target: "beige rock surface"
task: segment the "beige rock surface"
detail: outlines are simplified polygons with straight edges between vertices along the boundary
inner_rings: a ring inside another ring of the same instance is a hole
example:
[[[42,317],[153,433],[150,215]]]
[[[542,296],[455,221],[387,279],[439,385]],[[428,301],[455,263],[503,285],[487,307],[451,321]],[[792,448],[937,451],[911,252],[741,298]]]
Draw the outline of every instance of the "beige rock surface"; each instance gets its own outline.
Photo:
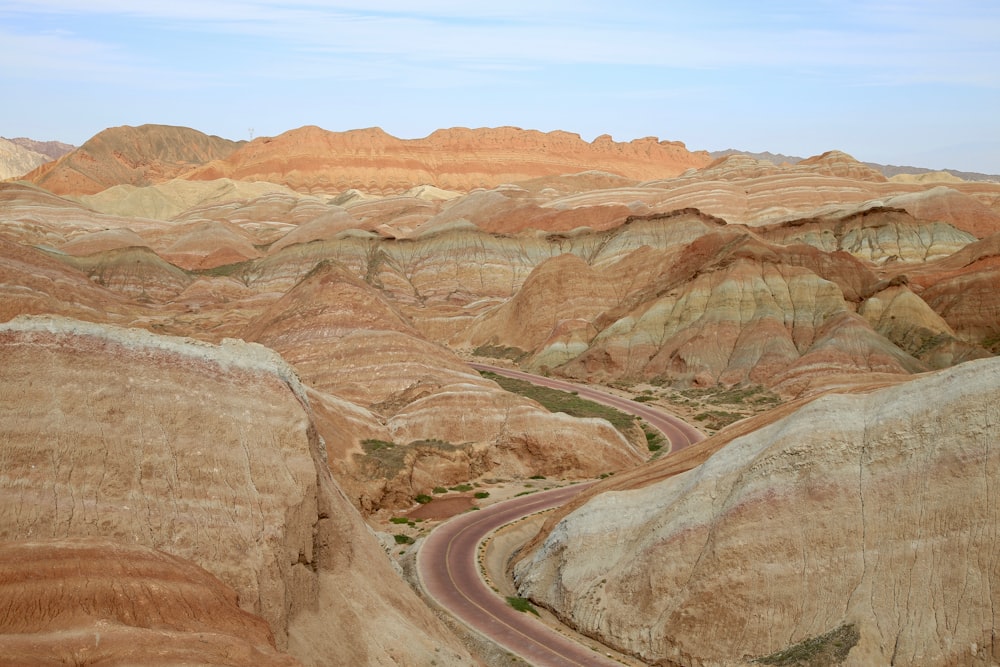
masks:
[[[306,392],[289,365],[263,346],[228,341],[221,346],[56,318],[17,319],[0,327],[0,448],[5,462],[0,485],[0,541],[99,537],[157,549],[200,565],[238,593],[240,608],[265,619],[278,649],[289,652],[305,664],[467,664],[469,657],[395,573],[380,546],[330,477]]]
[[[48,162],[51,158],[17,144],[0,136],[0,181],[19,177]]]
[[[966,363],[868,394],[825,395],[766,427],[732,440],[699,467],[657,483],[599,493],[558,523],[516,567],[519,592],[554,610],[580,630],[655,664],[735,666],[847,625],[859,632],[845,665],[989,664],[1000,660],[993,593],[1000,584],[997,552],[1000,454],[995,446],[1000,422],[1000,361],[992,359]]]

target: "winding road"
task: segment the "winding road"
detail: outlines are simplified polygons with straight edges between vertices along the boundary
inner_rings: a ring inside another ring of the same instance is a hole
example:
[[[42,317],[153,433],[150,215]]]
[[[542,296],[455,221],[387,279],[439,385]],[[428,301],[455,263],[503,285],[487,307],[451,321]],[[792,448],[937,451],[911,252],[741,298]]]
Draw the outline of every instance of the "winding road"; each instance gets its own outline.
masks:
[[[704,434],[679,418],[644,404],[587,386],[574,384],[566,381],[530,374],[522,371],[474,363],[469,363],[471,367],[477,370],[486,371],[531,382],[537,385],[565,391],[577,392],[581,397],[613,407],[622,411],[639,417],[662,432],[671,444],[670,452],[674,453],[705,438]]]
[[[598,666],[622,666],[617,662],[555,631],[529,614],[516,611],[484,582],[477,560],[479,544],[492,532],[523,517],[561,505],[595,482],[589,482],[516,498],[481,510],[460,515],[439,526],[425,539],[417,555],[417,572],[425,591],[444,608],[471,628],[537,667]],[[475,368],[530,381],[546,387],[577,392],[581,396],[639,416],[651,425],[661,430],[671,443],[671,452],[675,452],[703,438],[703,434],[681,420],[645,405],[591,388],[513,370],[479,364],[470,364]]]

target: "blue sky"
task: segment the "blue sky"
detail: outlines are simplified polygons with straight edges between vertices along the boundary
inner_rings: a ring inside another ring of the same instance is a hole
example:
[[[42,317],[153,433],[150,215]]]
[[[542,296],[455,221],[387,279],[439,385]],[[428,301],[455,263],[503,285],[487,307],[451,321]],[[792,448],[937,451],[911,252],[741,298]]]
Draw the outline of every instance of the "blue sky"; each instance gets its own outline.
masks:
[[[515,126],[542,130],[565,129],[589,139],[608,132],[619,142],[645,136],[684,141],[691,150],[736,148],[807,156],[838,148],[866,161],[1000,173],[1000,3],[993,0],[871,0],[640,2],[514,0],[486,3],[427,0],[274,1],[182,0],[142,4],[129,0],[0,0],[0,83],[6,99],[0,106],[0,136],[58,140],[79,144],[106,127],[158,123],[187,126],[232,139],[277,134],[309,123],[337,131],[378,125],[398,137],[419,138],[441,127]]]

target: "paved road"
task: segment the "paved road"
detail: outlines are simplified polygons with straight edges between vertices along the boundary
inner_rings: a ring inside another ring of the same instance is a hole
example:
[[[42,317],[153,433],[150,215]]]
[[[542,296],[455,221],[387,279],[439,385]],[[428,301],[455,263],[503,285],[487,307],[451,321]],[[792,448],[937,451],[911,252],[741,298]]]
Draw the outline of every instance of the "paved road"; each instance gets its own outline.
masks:
[[[671,454],[705,438],[704,434],[682,420],[645,404],[627,399],[593,388],[547,377],[538,376],[516,370],[475,363],[469,365],[478,370],[488,371],[518,379],[526,380],[539,385],[561,390],[578,392],[581,397],[608,405],[623,411],[640,417],[649,424],[658,429],[667,437],[671,444]]]
[[[435,529],[424,541],[417,558],[418,574],[427,593],[452,614],[485,636],[534,665],[541,667],[595,666],[622,667],[618,663],[554,631],[529,613],[516,611],[484,583],[477,563],[478,545],[489,533],[506,524],[533,513],[561,505],[593,482],[533,494],[460,515]]]
[[[621,666],[617,662],[556,632],[529,614],[514,610],[505,600],[486,585],[477,562],[478,546],[487,535],[502,526],[534,513],[562,505],[594,482],[590,482],[521,497],[458,516],[435,529],[424,541],[417,556],[417,572],[427,593],[452,614],[477,631],[538,667],[599,666]],[[703,438],[702,434],[682,421],[642,404],[589,388],[507,369],[473,363],[473,367],[531,381],[549,387],[578,392],[582,396],[638,415],[665,434],[671,442],[671,451],[677,451]]]

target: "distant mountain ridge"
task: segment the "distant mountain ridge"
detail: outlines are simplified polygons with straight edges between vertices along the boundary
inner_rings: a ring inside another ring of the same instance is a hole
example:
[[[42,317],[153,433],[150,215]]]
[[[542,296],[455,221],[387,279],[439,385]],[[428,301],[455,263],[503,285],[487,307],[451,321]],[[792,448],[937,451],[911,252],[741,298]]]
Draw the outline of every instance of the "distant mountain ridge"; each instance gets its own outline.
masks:
[[[23,137],[11,138],[7,141],[9,141],[26,149],[42,155],[54,160],[74,150],[76,146],[62,142],[56,141],[40,141]]]
[[[968,172],[951,169],[935,169],[911,166],[885,165],[872,162],[863,162],[861,163],[878,170],[888,178],[902,174],[926,174],[940,172],[946,173],[966,181],[991,182],[1000,182],[1000,175],[994,175],[975,172]],[[759,160],[769,161],[776,165],[786,163],[795,165],[806,158],[768,152],[752,152],[735,149],[727,149],[725,150],[708,152],[713,159],[734,155],[746,155]]]
[[[104,130],[73,152],[26,175],[26,179],[57,194],[90,195],[115,185],[150,186],[176,178],[199,181],[227,178],[244,181],[269,181],[303,192],[340,192],[353,189],[374,194],[400,194],[419,184],[465,192],[535,178],[597,170],[636,180],[651,180],[676,176],[689,169],[704,167],[712,160],[705,151],[691,152],[681,143],[650,137],[619,143],[606,134],[589,143],[571,132],[543,132],[512,127],[439,129],[423,139],[402,140],[376,128],[336,132],[309,125],[272,137],[261,137],[251,142],[236,142],[209,136],[190,128],[156,125],[126,126]]]

